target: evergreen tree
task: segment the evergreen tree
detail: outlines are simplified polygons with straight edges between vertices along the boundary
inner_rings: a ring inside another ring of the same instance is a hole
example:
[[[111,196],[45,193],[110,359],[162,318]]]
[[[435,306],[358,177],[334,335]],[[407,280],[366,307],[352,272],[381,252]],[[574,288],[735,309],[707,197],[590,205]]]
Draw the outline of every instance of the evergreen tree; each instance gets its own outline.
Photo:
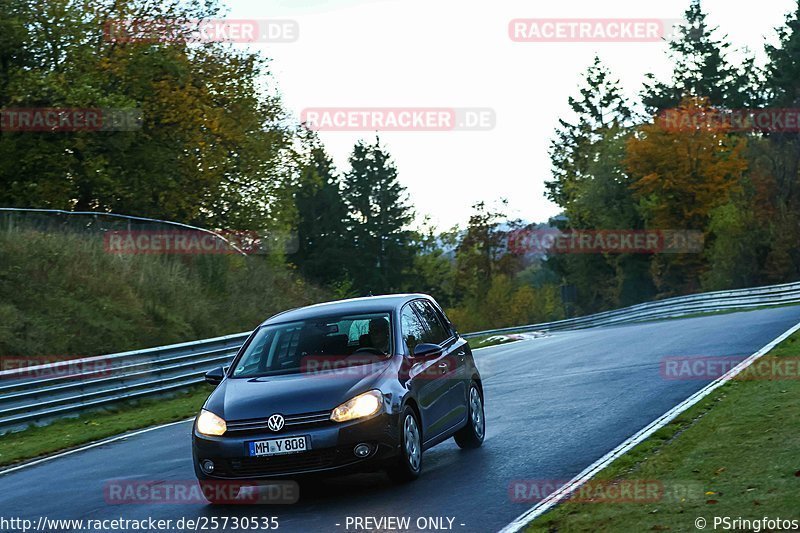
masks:
[[[763,192],[768,201],[756,211],[760,220],[760,225],[766,229],[771,247],[765,265],[769,282],[797,279],[800,275],[800,249],[797,245],[800,235],[800,135],[795,132],[782,132],[776,131],[765,134],[765,141],[757,144],[753,159],[759,172],[754,172],[753,179],[757,188]],[[781,108],[796,108],[800,103],[800,0],[791,12],[786,15],[784,25],[776,29],[778,40],[777,46],[765,45],[768,61],[765,70],[767,74],[764,88],[770,107]]]
[[[554,179],[547,183],[549,197],[564,209],[565,219],[557,225],[562,229],[637,229],[643,226],[630,190],[631,181],[624,169],[625,146],[632,114],[619,83],[596,56],[593,64],[588,68],[577,98],[569,97],[569,105],[578,118],[573,124],[562,119],[550,152]],[[648,271],[649,258],[645,256],[580,254],[549,257],[547,263],[548,267],[577,289],[576,310],[581,314],[634,303],[651,295],[654,290]]]
[[[302,170],[295,195],[295,202],[297,213],[297,227],[298,249],[292,260],[298,265],[302,274],[312,280],[329,285],[344,282],[349,279],[348,264],[353,254],[353,250],[347,232],[348,209],[342,194],[341,185],[332,161],[318,141],[310,150],[307,163]]]
[[[577,195],[582,182],[588,178],[588,168],[597,157],[596,145],[605,135],[607,129],[617,129],[631,119],[631,111],[624,96],[619,82],[601,62],[596,55],[593,62],[586,71],[584,84],[579,88],[579,98],[569,96],[568,104],[578,118],[574,123],[559,118],[560,127],[556,132],[556,138],[551,142],[550,155],[552,164],[553,180],[546,182],[547,197],[562,207],[569,205]]]
[[[765,48],[768,59],[768,63],[766,67],[766,91],[768,95],[770,105],[777,107],[796,107],[800,102],[800,1],[798,1],[795,10],[785,16],[785,25],[776,29],[779,42],[777,46],[766,44]]]
[[[693,0],[685,13],[685,20],[669,43],[669,53],[674,65],[671,79],[667,82],[658,82],[653,74],[647,74],[642,100],[649,112],[655,113],[678,105],[685,96],[707,97],[712,105],[737,108],[752,104],[754,99],[752,83],[747,77],[746,72],[752,72],[753,66],[752,61],[748,59],[743,69],[739,70],[727,60],[727,54],[731,44],[725,41],[726,36],[718,37],[718,28],[709,26],[699,0]]]
[[[484,301],[491,287],[493,278],[499,273],[501,259],[505,257],[505,248],[506,234],[500,230],[500,224],[505,215],[502,212],[490,209],[484,202],[478,202],[473,207],[473,212],[469,220],[467,229],[456,249],[456,272],[455,276],[456,290],[468,304],[479,308],[479,303]],[[507,202],[503,201],[504,207]]]
[[[398,180],[398,173],[389,153],[382,146],[378,137],[372,145],[361,141],[356,144],[350,159],[351,170],[345,175],[343,186],[344,197],[350,210],[350,236],[355,248],[352,264],[352,272],[356,287],[367,293],[379,294],[397,290],[403,285],[407,270],[412,263],[415,252],[413,245],[413,234],[407,227],[413,219],[413,211],[409,205],[406,190]]]

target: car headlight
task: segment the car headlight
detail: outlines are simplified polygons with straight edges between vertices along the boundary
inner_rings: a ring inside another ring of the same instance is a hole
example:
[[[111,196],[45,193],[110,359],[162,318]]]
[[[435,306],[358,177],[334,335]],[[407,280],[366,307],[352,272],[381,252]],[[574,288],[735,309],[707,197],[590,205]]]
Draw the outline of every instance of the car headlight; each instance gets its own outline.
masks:
[[[365,417],[378,413],[383,408],[383,394],[378,390],[371,390],[355,397],[335,408],[332,413],[330,419],[336,422],[342,422]]]
[[[219,436],[224,434],[227,428],[225,420],[213,413],[204,409],[202,409],[197,419],[197,429],[199,433],[211,436]]]

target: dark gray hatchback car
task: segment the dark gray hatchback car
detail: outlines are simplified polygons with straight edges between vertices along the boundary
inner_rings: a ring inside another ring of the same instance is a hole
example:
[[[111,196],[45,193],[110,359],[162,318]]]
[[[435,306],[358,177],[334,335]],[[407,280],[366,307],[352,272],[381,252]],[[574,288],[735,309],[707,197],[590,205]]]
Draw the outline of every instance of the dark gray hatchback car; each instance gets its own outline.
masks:
[[[385,469],[397,482],[415,479],[421,472],[423,451],[453,436],[461,448],[479,448],[486,434],[482,382],[467,341],[460,336],[433,298],[422,293],[359,298],[320,304],[283,312],[268,319],[251,334],[228,367],[209,372],[206,379],[217,386],[196,419],[193,431],[193,455],[196,474],[200,480],[256,480],[314,474]]]

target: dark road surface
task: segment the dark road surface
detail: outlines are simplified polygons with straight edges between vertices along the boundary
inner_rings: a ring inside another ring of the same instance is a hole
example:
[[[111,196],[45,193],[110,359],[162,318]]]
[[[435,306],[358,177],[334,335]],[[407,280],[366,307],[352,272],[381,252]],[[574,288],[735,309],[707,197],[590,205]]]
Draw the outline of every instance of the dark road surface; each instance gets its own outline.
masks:
[[[169,426],[49,461],[0,476],[0,517],[67,519],[160,518],[173,520],[203,516],[277,516],[280,531],[345,531],[347,517],[410,517],[413,532],[417,518],[440,517],[453,519],[452,531],[496,532],[534,504],[511,501],[508,484],[518,479],[567,480],[706,384],[708,380],[667,380],[660,375],[660,361],[667,356],[748,356],[800,321],[800,306],[640,324],[560,333],[474,352],[485,381],[487,435],[483,449],[463,452],[450,440],[425,453],[423,477],[405,486],[395,486],[382,474],[364,474],[302,484],[300,501],[293,505],[246,505],[215,507],[201,504],[106,504],[103,488],[109,480],[193,480],[190,445],[190,422]]]

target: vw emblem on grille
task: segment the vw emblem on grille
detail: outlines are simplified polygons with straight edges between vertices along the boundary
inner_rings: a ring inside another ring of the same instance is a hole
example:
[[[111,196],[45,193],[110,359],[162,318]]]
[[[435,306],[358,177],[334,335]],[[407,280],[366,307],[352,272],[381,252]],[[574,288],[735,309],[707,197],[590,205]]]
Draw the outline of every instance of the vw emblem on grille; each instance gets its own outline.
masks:
[[[281,430],[284,427],[285,421],[283,416],[279,414],[274,414],[270,416],[267,422],[267,425],[269,429],[276,432]]]

